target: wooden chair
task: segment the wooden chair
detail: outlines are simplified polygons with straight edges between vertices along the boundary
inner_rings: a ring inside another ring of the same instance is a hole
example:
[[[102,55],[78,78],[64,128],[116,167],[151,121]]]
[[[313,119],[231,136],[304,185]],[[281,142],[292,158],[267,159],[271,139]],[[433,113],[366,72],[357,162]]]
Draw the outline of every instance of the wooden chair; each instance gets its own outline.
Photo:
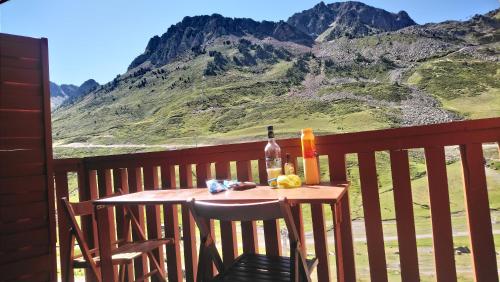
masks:
[[[229,281],[233,282],[246,281],[311,281],[310,275],[318,263],[317,259],[307,260],[301,245],[296,227],[292,218],[291,210],[286,198],[275,201],[240,204],[222,204],[197,201],[190,199],[188,203],[192,214],[200,230],[201,236],[199,262],[207,261],[207,257],[214,262],[219,273],[215,278],[208,277],[207,269],[211,264],[202,263],[198,265],[197,281]],[[274,256],[246,253],[238,257],[229,267],[225,267],[212,238],[205,219],[213,219],[225,221],[247,221],[280,219],[284,219],[289,232],[290,242],[290,257]]]
[[[113,264],[119,265],[119,281],[125,281],[127,265],[131,264],[135,258],[139,257],[144,254],[147,254],[150,260],[156,268],[135,281],[142,281],[156,274],[162,281],[166,281],[166,276],[161,269],[157,260],[153,255],[152,251],[159,248],[163,245],[173,243],[173,239],[166,238],[146,240],[145,235],[141,228],[137,219],[128,207],[123,207],[124,211],[124,230],[123,237],[112,244],[116,247],[112,251],[112,258]],[[90,215],[94,216],[94,207],[92,201],[88,201],[75,203],[70,203],[67,198],[61,198],[60,204],[62,205],[69,224],[70,244],[69,253],[60,255],[66,257],[68,262],[68,274],[70,267],[75,268],[90,268],[96,277],[97,281],[101,282],[99,248],[89,249],[87,242],[84,239],[83,234],[76,219],[77,216],[85,216]],[[136,230],[142,241],[131,242],[127,241],[130,225]],[[74,250],[75,238],[81,251],[81,255],[74,256]]]

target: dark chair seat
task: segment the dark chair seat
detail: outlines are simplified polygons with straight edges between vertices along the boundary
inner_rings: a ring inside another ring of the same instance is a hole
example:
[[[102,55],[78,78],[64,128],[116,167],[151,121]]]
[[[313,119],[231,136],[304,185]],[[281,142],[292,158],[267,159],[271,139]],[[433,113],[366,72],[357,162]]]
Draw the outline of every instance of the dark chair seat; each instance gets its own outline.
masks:
[[[269,256],[257,254],[243,254],[235,260],[235,262],[222,274],[217,275],[212,281],[230,281],[234,282],[253,281],[291,281],[291,260],[289,257],[273,256]],[[311,260],[306,260],[309,273],[317,266],[317,259],[313,259]]]

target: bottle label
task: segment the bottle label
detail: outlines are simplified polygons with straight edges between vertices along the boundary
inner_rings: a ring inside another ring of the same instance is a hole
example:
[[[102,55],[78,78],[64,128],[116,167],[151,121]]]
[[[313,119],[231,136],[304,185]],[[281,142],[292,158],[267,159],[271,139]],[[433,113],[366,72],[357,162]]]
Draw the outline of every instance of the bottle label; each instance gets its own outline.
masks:
[[[304,158],[312,158],[316,156],[316,147],[314,141],[314,139],[302,139],[302,153]]]
[[[281,168],[281,162],[282,164],[281,158],[278,158],[266,157],[266,167],[269,168]]]

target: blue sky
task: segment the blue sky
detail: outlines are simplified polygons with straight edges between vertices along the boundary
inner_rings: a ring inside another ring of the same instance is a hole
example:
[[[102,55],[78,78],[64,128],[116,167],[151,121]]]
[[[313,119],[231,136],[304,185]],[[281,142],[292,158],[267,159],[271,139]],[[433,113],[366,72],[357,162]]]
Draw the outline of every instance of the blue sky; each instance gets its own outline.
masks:
[[[186,16],[217,13],[231,17],[246,17],[258,20],[285,20],[294,13],[314,6],[320,0],[210,0],[155,1],[151,0],[31,0],[11,0],[0,6],[0,32],[36,37],[47,37],[49,41],[50,70],[51,80],[58,83],[80,84],[87,79],[94,78],[100,83],[106,83],[119,74],[125,72],[128,65],[136,56],[143,52],[148,40],[153,36],[163,34],[169,26],[176,23]],[[383,0],[365,0],[364,3],[393,12],[404,10],[418,23],[437,22],[449,19],[464,20],[477,13],[483,13],[500,7],[498,0],[413,0],[406,1]],[[324,1],[330,3],[336,1]]]

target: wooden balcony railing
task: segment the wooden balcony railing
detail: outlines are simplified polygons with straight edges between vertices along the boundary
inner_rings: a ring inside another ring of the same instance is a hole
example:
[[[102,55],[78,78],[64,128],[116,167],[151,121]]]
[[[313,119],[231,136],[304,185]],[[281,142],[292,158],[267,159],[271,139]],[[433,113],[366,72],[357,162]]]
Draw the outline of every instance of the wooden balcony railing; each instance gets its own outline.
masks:
[[[455,265],[445,154],[445,146],[460,146],[464,183],[464,194],[472,255],[473,275],[477,281],[498,281],[498,273],[481,144],[500,141],[500,118],[433,125],[323,136],[317,137],[317,147],[320,155],[327,156],[329,177],[333,181],[347,180],[346,154],[356,154],[358,159],[370,275],[371,281],[388,281],[375,157],[375,152],[389,151],[393,185],[401,274],[403,281],[416,281],[420,279],[414,220],[408,153],[408,149],[423,149],[425,153],[430,203],[436,276],[438,281],[457,281]],[[169,151],[56,160],[54,168],[57,198],[68,196],[68,173],[76,173],[79,200],[95,199],[110,194],[121,188],[125,193],[151,189],[172,189],[192,187],[204,188],[206,178],[235,178],[263,183],[267,182],[263,150],[265,142],[252,142]],[[187,209],[182,208],[180,215],[176,206],[140,208],[136,210],[149,239],[161,236],[163,221],[165,235],[176,239],[177,244],[170,246],[157,255],[162,261],[166,257],[169,281],[182,281],[184,268],[186,281],[194,281],[197,268],[196,227]],[[295,220],[304,239],[304,221],[312,221],[314,249],[307,250],[319,258],[318,281],[332,281],[328,247],[335,243],[328,240],[323,206],[311,205],[311,218],[303,218],[301,206],[294,209]],[[239,253],[238,246],[247,251],[259,251],[260,242],[255,222],[241,223],[241,233],[237,232],[235,223],[220,222],[220,235],[217,240],[222,246],[223,259],[228,262]],[[335,254],[338,258],[338,268],[337,279],[341,281],[355,281],[356,277],[353,241],[350,225],[345,225],[344,229],[334,230],[334,234],[342,234],[343,244],[336,244]],[[282,254],[282,248],[279,221],[263,222],[265,252],[269,254]],[[278,140],[284,154],[289,152],[295,162],[301,153],[299,139]],[[95,222],[90,217],[82,221],[86,238],[91,246],[97,237]],[[68,249],[66,221],[59,219],[59,241],[61,254]],[[148,266],[145,257],[134,262],[135,274],[143,273]],[[341,204],[341,212],[350,214],[349,200],[347,196]],[[115,215],[119,232],[121,213]],[[61,260],[62,269],[69,267]],[[179,226],[182,226],[182,241],[180,237]]]

